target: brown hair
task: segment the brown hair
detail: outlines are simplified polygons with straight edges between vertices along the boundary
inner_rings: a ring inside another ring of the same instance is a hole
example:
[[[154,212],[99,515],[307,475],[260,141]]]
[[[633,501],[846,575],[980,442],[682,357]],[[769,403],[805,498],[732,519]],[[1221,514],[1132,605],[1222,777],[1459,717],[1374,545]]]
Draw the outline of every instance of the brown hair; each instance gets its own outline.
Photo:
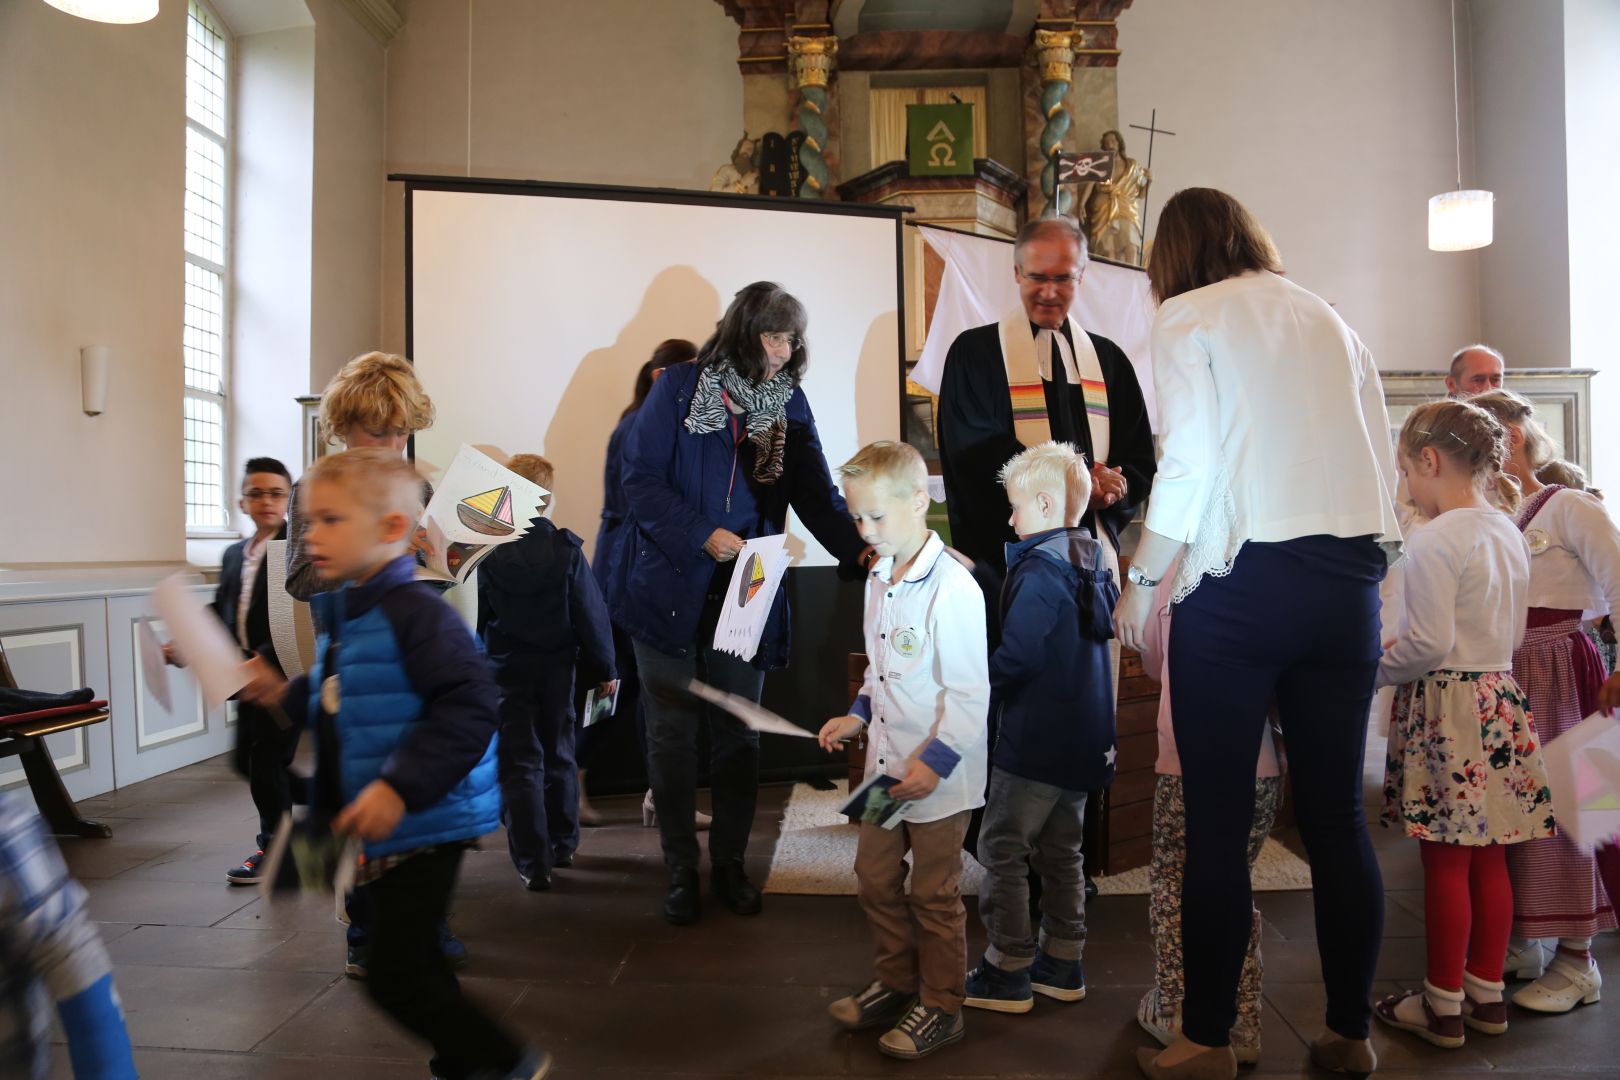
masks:
[[[402,514],[413,523],[423,515],[423,482],[412,465],[393,451],[381,448],[358,448],[324,456],[316,461],[305,473],[300,486],[303,499],[316,484],[340,484],[349,497],[380,517],[392,513]]]
[[[1249,271],[1264,270],[1280,274],[1284,272],[1276,246],[1262,225],[1236,198],[1213,188],[1188,188],[1174,194],[1162,209],[1146,269],[1155,299],[1159,302]]]
[[[506,468],[548,491],[552,489],[555,472],[553,464],[543,456],[536,454],[522,453],[511,456],[506,463]]]
[[[621,420],[640,408],[649,394],[657,372],[672,365],[693,360],[697,354],[697,346],[687,339],[666,339],[655,348],[650,359],[641,366],[634,385],[632,401],[621,414]]]
[[[374,351],[352,358],[329,382],[322,396],[319,416],[322,433],[328,439],[344,440],[350,430],[383,431],[400,429],[413,433],[430,427],[434,419],[434,406],[416,377],[413,365],[401,356]]]
[[[1431,449],[1470,471],[1476,484],[1491,491],[1498,506],[1512,513],[1522,500],[1519,482],[1504,470],[1511,452],[1505,425],[1488,411],[1468,402],[1445,400],[1420,405],[1411,412],[1402,428],[1398,443],[1401,454],[1409,461],[1415,460],[1424,449]]]
[[[1585,472],[1578,464],[1562,459],[1556,459],[1541,466],[1536,472],[1536,478],[1544,484],[1556,484],[1582,491],[1588,490],[1587,478]]]
[[[1468,398],[1470,403],[1487,411],[1504,424],[1518,428],[1523,436],[1526,458],[1533,473],[1559,457],[1558,447],[1535,418],[1533,404],[1515,392],[1499,388]]]

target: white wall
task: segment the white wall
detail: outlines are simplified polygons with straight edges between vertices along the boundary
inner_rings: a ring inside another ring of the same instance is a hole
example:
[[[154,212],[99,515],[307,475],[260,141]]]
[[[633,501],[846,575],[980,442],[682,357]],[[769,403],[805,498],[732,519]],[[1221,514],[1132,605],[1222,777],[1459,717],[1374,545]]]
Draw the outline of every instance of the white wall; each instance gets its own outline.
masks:
[[[387,159],[389,171],[705,189],[714,171],[727,160],[742,123],[742,82],[736,65],[738,26],[714,0],[411,0],[400,5],[406,24],[388,48]],[[390,185],[384,229],[384,335],[388,348],[403,352],[403,198],[398,185]]]
[[[136,26],[97,25],[33,1],[0,3],[0,147],[4,147],[4,198],[0,200],[0,522],[0,563],[179,561],[184,553],[181,432],[182,213],[184,136],[184,3],[165,3],[156,20]],[[80,411],[79,348],[92,343],[112,346],[113,368],[107,411],[94,419]]]
[[[1146,122],[1156,106],[1160,126],[1178,134],[1156,140],[1148,227],[1168,197],[1185,186],[1212,186],[1231,192],[1257,214],[1274,236],[1292,278],[1327,299],[1363,337],[1384,369],[1437,369],[1456,347],[1478,336],[1479,316],[1475,255],[1434,253],[1427,250],[1426,207],[1429,196],[1455,185],[1449,18],[1447,0],[1224,0],[1141,0],[1118,17],[1120,121],[1132,156],[1146,161],[1147,137],[1125,125]]]
[[[1570,363],[1574,366],[1599,369],[1593,381],[1593,481],[1613,493],[1620,492],[1620,335],[1616,334],[1613,308],[1620,291],[1620,270],[1614,254],[1620,250],[1620,215],[1613,206],[1615,180],[1620,174],[1620,31],[1620,5],[1610,0],[1564,0],[1565,137],[1568,149],[1567,204],[1570,224],[1568,258]]]
[[[1518,0],[1474,0],[1458,13],[1464,28],[1472,24],[1475,105],[1477,116],[1477,183],[1464,181],[1495,193],[1494,242],[1480,253],[1481,337],[1504,352],[1511,367],[1556,367],[1569,365],[1570,243],[1571,229],[1566,182],[1564,25],[1562,0],[1526,4]],[[1609,66],[1620,66],[1620,55],[1610,54]]]

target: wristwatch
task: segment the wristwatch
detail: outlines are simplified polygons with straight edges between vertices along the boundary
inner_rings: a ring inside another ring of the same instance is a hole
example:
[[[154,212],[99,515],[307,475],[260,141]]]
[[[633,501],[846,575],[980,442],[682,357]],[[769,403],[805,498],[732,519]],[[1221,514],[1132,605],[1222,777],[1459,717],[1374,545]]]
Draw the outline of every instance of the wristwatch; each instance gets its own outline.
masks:
[[[1149,579],[1135,563],[1128,567],[1126,574],[1127,579],[1130,583],[1147,588],[1153,588],[1160,584],[1160,579]]]

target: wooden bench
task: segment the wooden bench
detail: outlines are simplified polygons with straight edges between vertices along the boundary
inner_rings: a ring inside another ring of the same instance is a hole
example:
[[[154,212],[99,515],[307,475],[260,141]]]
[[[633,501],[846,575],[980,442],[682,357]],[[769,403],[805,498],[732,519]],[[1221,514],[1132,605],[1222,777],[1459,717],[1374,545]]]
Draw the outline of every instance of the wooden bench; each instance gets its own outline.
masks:
[[[34,799],[50,830],[56,835],[92,838],[109,838],[113,832],[108,825],[83,818],[65,787],[44,739],[50,735],[103,722],[109,719],[110,714],[105,701],[0,718],[0,758],[15,756],[20,758]],[[0,646],[0,685],[10,689],[18,688],[4,653]]]

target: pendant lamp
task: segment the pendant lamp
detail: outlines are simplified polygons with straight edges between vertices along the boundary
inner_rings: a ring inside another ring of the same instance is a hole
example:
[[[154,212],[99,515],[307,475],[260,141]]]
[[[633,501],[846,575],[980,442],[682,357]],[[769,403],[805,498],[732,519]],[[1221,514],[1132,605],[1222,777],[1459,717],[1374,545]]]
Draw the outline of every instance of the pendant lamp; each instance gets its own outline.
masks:
[[[94,21],[118,24],[131,24],[149,21],[157,15],[159,10],[159,0],[45,0],[49,5],[69,14]]]
[[[1458,70],[1455,0],[1451,0],[1451,17],[1454,101],[1454,130],[1457,171],[1457,189],[1435,195],[1429,200],[1428,219],[1428,247],[1435,251],[1463,251],[1486,247],[1492,242],[1494,197],[1491,191],[1462,188],[1460,137],[1460,96]]]

